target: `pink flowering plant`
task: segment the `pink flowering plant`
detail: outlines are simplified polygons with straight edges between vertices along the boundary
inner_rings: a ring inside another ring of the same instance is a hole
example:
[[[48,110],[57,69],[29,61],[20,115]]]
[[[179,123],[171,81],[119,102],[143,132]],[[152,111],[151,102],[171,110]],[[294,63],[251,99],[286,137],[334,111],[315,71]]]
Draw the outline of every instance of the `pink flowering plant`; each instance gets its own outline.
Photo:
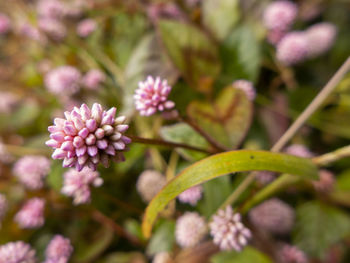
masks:
[[[0,139],[0,263],[232,263],[240,262],[285,263],[345,263],[350,261],[350,110],[349,5],[346,1],[238,0],[115,1],[111,0],[18,0],[0,2]]]

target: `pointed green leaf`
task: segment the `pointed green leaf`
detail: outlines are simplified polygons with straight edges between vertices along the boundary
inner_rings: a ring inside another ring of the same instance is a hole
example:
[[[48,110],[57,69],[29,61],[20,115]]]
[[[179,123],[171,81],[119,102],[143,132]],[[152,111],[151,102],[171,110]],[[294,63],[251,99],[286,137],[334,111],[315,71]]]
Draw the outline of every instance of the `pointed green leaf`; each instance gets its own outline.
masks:
[[[217,38],[221,40],[225,38],[234,26],[238,21],[240,17],[239,10],[239,0],[203,0],[202,4],[203,16],[203,22],[206,26]]]
[[[199,84],[201,79],[208,78],[216,78],[220,70],[220,64],[217,49],[213,41],[210,40],[201,30],[194,26],[189,24],[168,20],[161,20],[159,23],[159,32],[165,47],[170,57],[174,64],[193,87],[199,89],[201,88]]]
[[[232,87],[226,87],[219,95],[215,102],[211,104],[207,102],[201,102],[195,101],[190,104],[187,109],[187,113],[192,122],[193,122],[203,130],[210,137],[225,149],[233,149],[237,148],[245,136],[251,124],[253,111],[252,103],[248,99],[245,94],[241,91]]]
[[[152,227],[156,219],[159,212],[162,211],[169,202],[185,190],[189,188],[220,176],[236,172],[251,171],[269,171],[293,174],[312,179],[317,179],[318,170],[311,160],[290,155],[261,151],[253,151],[241,150],[239,151],[234,151],[217,154],[204,159],[190,166],[185,169],[165,186],[150,203],[147,208],[143,221],[142,229],[145,237],[148,238],[151,233]]]

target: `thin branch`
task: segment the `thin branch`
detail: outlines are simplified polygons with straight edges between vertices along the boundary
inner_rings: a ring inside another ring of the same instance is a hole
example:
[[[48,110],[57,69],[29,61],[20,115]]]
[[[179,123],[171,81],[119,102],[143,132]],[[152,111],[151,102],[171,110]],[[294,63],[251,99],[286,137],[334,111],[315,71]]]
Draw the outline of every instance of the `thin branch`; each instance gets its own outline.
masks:
[[[209,154],[212,154],[212,152],[208,151],[208,150],[185,144],[181,143],[175,143],[163,140],[158,139],[154,139],[142,138],[136,136],[128,135],[128,137],[130,137],[134,143],[139,143],[153,145],[163,146],[173,148],[182,148],[195,151],[201,152]]]

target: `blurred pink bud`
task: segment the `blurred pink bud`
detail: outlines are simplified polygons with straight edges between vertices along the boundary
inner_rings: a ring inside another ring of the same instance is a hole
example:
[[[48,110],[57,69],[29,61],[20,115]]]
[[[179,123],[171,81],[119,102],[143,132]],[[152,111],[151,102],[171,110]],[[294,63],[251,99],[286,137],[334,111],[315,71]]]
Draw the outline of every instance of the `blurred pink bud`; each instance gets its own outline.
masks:
[[[11,23],[9,17],[6,15],[2,13],[0,13],[0,35],[5,34],[9,31],[11,27]]]
[[[308,42],[306,38],[305,33],[301,32],[293,32],[286,34],[278,44],[277,47],[277,52],[276,56],[279,61],[286,65],[293,65],[302,62],[307,58],[308,50]]]
[[[46,33],[49,37],[56,41],[60,41],[65,38],[66,34],[67,34],[67,30],[64,24],[60,21],[56,19],[50,18],[40,18],[38,22],[38,25],[39,29]]]
[[[41,227],[44,223],[44,214],[45,200],[41,198],[32,198],[27,201],[20,210],[15,216],[14,220],[19,224],[20,228],[26,229],[29,228],[37,228]]]
[[[288,154],[293,155],[300,157],[306,158],[310,158],[314,156],[314,153],[313,153],[305,146],[301,144],[294,144],[287,147],[284,152]]]
[[[245,80],[237,80],[233,82],[232,85],[234,88],[242,90],[250,101],[252,101],[254,100],[256,96],[256,92],[252,82]]]
[[[35,263],[37,262],[35,254],[35,252],[31,247],[30,245],[25,243],[21,241],[16,241],[18,242],[11,242],[0,246],[0,263]]]
[[[79,91],[80,88],[81,74],[77,68],[70,66],[62,66],[49,71],[45,76],[45,84],[47,88],[51,93],[56,94],[62,96],[68,96],[75,93]]]
[[[138,179],[136,184],[136,188],[138,192],[142,198],[146,203],[150,202],[153,198],[161,189],[166,183],[166,179],[165,176],[158,172],[154,170],[144,170],[140,175]]]
[[[305,263],[309,262],[305,253],[295,246],[289,245],[284,243],[280,249],[278,249],[278,260],[279,258],[280,262],[287,263]]]
[[[32,190],[37,190],[42,188],[44,184],[43,180],[48,174],[50,170],[50,161],[46,157],[42,156],[24,156],[15,163],[13,170],[14,174],[25,187]]]
[[[88,36],[96,30],[97,26],[97,24],[95,20],[91,19],[83,19],[77,26],[77,34],[81,37],[86,37]]]
[[[186,212],[185,214],[178,218],[176,222],[175,235],[177,243],[182,247],[186,248],[187,247],[193,247],[197,245],[203,238],[207,232],[207,226],[205,221],[203,217],[201,217],[198,213],[194,212]]]
[[[55,235],[52,239],[48,245],[45,252],[46,260],[44,263],[55,263],[53,262],[62,263],[68,263],[70,257],[73,251],[73,248],[69,239],[64,237],[60,235]]]
[[[293,2],[287,1],[276,1],[269,4],[264,11],[263,18],[264,25],[265,25],[267,29],[272,30],[280,30],[285,31],[289,29],[290,27],[294,22],[297,15],[298,10],[297,6]]]
[[[106,78],[106,75],[100,70],[96,69],[92,69],[87,72],[83,78],[83,80],[82,81],[84,86],[88,89],[95,90],[99,89],[102,83],[105,82]]]
[[[177,197],[180,202],[185,203],[192,204],[190,205],[195,206],[202,196],[203,188],[201,185],[197,185],[199,186],[195,186],[188,189],[183,192]]]

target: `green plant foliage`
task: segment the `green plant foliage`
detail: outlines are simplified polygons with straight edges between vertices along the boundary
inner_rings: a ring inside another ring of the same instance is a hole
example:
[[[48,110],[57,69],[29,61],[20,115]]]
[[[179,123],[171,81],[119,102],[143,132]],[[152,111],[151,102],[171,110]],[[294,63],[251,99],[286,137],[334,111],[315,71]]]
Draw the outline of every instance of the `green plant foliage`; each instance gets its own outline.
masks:
[[[171,251],[171,250],[175,243],[175,222],[171,221],[161,221],[160,224],[156,229],[154,234],[150,240],[146,250],[148,255],[153,255],[157,253],[167,251]]]
[[[350,234],[350,217],[340,209],[327,205],[317,201],[311,201],[298,206],[296,211],[297,213],[296,223],[294,237],[295,244],[311,256],[320,258],[324,257],[329,247],[334,244],[340,241],[345,237]]]
[[[240,252],[233,251],[229,252],[223,252],[219,253],[212,257],[210,262],[213,263],[250,263],[254,262],[259,263],[270,263],[274,262],[265,255],[251,246],[247,246]]]
[[[230,181],[230,176],[226,175],[209,181],[203,184],[204,191],[203,198],[200,202],[198,206],[199,210],[205,217],[209,218],[220,206],[225,200],[231,192],[233,190]]]
[[[234,151],[217,154],[204,159],[190,166],[185,169],[165,186],[150,203],[146,210],[142,225],[143,233],[146,238],[150,236],[153,225],[159,212],[161,212],[167,204],[179,194],[191,187],[205,182],[220,176],[236,172],[260,170],[261,171],[265,170],[283,173],[288,173],[303,176],[301,177],[317,179],[317,170],[314,164],[308,159],[298,157],[284,154],[260,151],[252,151],[242,150],[240,151]]]
[[[160,134],[163,139],[176,143],[183,143],[190,142],[189,145],[205,149],[207,149],[209,145],[207,141],[199,134],[188,125],[184,123],[180,123],[176,124],[167,126],[163,126],[160,131]],[[186,159],[191,161],[195,161],[206,157],[205,153],[178,148],[176,151]]]
[[[161,38],[164,45],[171,59],[174,64],[189,83],[196,89],[201,90],[201,80],[210,78],[211,79],[215,79],[218,75],[220,71],[220,65],[218,53],[216,45],[201,30],[194,26],[189,24],[168,20],[161,20],[158,25]]]
[[[261,45],[258,39],[253,31],[250,27],[246,26],[242,26],[235,28],[232,32],[222,44],[220,50],[221,57],[223,62],[223,79],[227,82],[231,82],[237,79],[246,79],[255,82],[259,74],[260,66],[262,57],[261,50]]]
[[[195,101],[190,104],[187,109],[187,113],[192,122],[193,122],[198,126],[224,149],[234,149],[238,147],[247,133],[252,121],[253,108],[252,104],[243,92],[232,87],[227,87],[220,93],[214,103],[203,102]]]
[[[225,38],[233,27],[238,21],[240,17],[239,4],[239,0],[203,0],[202,3],[203,18],[203,22],[211,31],[217,38],[221,40]]]

